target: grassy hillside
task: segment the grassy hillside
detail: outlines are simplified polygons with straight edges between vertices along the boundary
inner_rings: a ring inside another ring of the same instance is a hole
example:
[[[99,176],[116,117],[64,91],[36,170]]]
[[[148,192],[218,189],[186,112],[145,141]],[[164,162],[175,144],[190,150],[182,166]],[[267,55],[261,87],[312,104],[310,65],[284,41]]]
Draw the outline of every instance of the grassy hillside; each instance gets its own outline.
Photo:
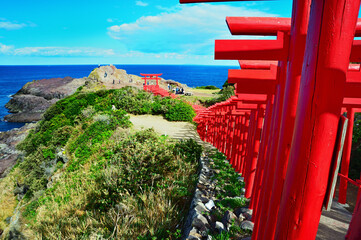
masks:
[[[155,97],[148,93],[130,88],[123,89],[83,93],[79,91],[73,95],[58,102],[45,113],[44,118],[22,143],[17,147],[25,152],[25,158],[16,165],[8,176],[0,181],[0,203],[2,207],[0,211],[0,232],[4,231],[1,237],[10,236],[25,237],[31,239],[87,239],[91,238],[122,239],[177,239],[194,190],[198,160],[202,148],[192,140],[179,142],[157,135],[153,130],[133,131],[127,113],[140,114],[162,114],[166,119],[174,121],[191,121],[195,114],[191,106],[179,100]]]

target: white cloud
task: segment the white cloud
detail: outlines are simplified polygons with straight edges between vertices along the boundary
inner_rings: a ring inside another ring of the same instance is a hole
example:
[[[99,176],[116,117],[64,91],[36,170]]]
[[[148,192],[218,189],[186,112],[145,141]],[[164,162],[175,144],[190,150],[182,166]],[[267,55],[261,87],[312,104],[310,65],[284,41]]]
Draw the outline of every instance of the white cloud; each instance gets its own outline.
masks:
[[[148,3],[141,1],[136,1],[136,5],[139,6],[145,7],[149,5]]]
[[[183,5],[168,9],[155,16],[144,16],[138,19],[134,22],[126,23],[119,25],[115,25],[108,28],[108,33],[110,37],[120,40],[130,50],[151,53],[156,53],[203,54],[210,54],[214,52],[214,39],[230,38],[231,36],[225,22],[225,16],[275,16],[264,12],[242,7],[235,7],[224,5],[199,4],[197,5]]]
[[[109,19],[108,17],[107,22],[111,23],[115,21],[114,20],[110,18]]]
[[[11,52],[11,51],[13,48],[13,46],[3,45],[5,44],[0,43],[0,54],[6,54],[10,52]]]
[[[16,23],[8,21],[5,19],[1,19],[0,22],[0,29],[13,30],[21,29],[22,28],[27,26],[27,24],[21,23]]]
[[[12,46],[8,46],[0,43],[0,54],[14,55],[21,56],[75,56],[79,57],[80,56],[102,56],[104,57],[109,56],[113,56],[116,54],[113,49],[92,48],[82,47],[77,48],[75,47],[33,47],[15,48]]]

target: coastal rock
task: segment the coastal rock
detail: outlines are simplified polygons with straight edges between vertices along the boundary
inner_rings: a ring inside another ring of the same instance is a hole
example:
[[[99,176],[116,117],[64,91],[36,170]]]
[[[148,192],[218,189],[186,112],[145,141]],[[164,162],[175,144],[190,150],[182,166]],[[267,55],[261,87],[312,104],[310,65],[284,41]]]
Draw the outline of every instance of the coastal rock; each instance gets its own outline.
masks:
[[[227,211],[226,211],[222,219],[222,222],[225,228],[225,229],[229,230],[228,229],[232,222],[234,222],[238,220],[236,216],[233,212]]]
[[[35,124],[28,124],[20,128],[5,132],[0,132],[0,177],[5,177],[5,176],[10,168],[16,163],[16,162],[20,155],[23,153],[15,149],[15,146],[27,136],[29,130],[35,127]]]
[[[205,206],[208,210],[212,210],[213,207],[215,207],[214,201],[213,200],[209,200],[211,201],[207,201],[209,202],[205,204]]]
[[[202,215],[200,214],[198,214],[196,218],[193,220],[192,225],[194,227],[202,231],[203,230],[208,229],[206,228],[210,228],[210,226],[207,219]]]
[[[242,222],[240,226],[242,228],[240,229],[246,230],[253,231],[254,225],[254,223],[250,221],[246,220]]]
[[[70,77],[60,78],[44,79],[30,82],[24,85],[16,94],[12,96],[11,100],[4,106],[8,108],[10,113],[14,113],[4,117],[4,120],[11,122],[31,122],[40,120],[43,114],[48,108],[59,100],[74,93],[79,87],[84,85],[86,81],[86,78],[76,79]]]
[[[89,80],[98,82],[114,84],[118,84],[126,82],[132,82],[133,78],[132,78],[127,74],[125,70],[119,69],[112,65],[108,66],[102,66],[94,69],[90,74],[88,78]]]
[[[220,232],[225,231],[224,224],[220,222],[216,221],[215,225],[215,229],[219,232],[217,233],[222,233]]]

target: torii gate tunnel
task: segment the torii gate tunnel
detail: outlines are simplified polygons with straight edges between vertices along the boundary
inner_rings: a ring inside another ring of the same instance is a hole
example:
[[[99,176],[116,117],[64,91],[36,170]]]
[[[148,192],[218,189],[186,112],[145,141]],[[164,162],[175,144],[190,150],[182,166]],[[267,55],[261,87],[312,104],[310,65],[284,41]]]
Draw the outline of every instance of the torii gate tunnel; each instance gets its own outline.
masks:
[[[360,181],[349,180],[348,176],[354,113],[361,111],[361,79],[360,64],[350,64],[350,62],[361,62],[361,41],[353,38],[361,36],[361,21],[357,20],[360,4],[359,0],[293,0],[292,18],[248,17],[227,17],[226,22],[232,35],[253,35],[276,36],[276,40],[215,40],[215,59],[238,60],[241,70],[229,70],[228,81],[235,84],[235,96],[225,101],[198,112],[194,119],[198,124],[198,132],[202,140],[212,144],[225,154],[234,168],[245,177],[246,189],[245,196],[251,199],[249,207],[253,209],[252,220],[255,224],[251,239],[315,239],[323,207],[332,192],[333,178],[337,170],[336,156],[342,149],[341,138],[339,134],[339,122],[344,123],[346,119],[341,115],[346,113],[349,120],[341,165],[340,180],[339,203],[345,203],[346,199],[347,181],[360,186]],[[346,239],[361,239],[361,197],[359,197],[348,232]],[[219,0],[180,0],[181,3],[214,2],[226,2]]]

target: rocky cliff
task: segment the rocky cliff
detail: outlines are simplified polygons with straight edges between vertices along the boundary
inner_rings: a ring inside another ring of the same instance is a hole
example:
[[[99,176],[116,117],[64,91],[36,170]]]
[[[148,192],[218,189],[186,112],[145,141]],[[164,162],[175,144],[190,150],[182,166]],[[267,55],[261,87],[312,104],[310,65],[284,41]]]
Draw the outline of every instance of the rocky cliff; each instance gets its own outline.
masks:
[[[39,80],[27,83],[14,95],[13,95],[11,100],[5,105],[9,110],[11,114],[4,117],[5,120],[11,122],[31,122],[40,120],[42,116],[46,109],[59,100],[74,93],[79,87],[84,85],[87,79],[85,78],[76,79],[69,77],[63,78],[56,78]]]
[[[108,89],[118,89],[127,86],[137,87],[138,89],[142,89],[143,81],[139,76],[127,74],[126,70],[118,69],[112,65],[108,66],[102,66],[94,69],[88,77],[74,79],[70,77],[35,80],[24,85],[11,99],[5,106],[9,109],[10,114],[4,117],[5,120],[11,122],[32,122],[40,120],[43,114],[48,108],[59,100],[73,94],[79,87],[84,86],[84,91],[91,91],[98,90],[103,88]]]
[[[35,124],[28,124],[23,127],[19,129],[14,129],[10,131],[4,132],[0,132],[0,178],[4,176],[6,174],[6,170],[10,169],[16,162],[20,154],[21,157],[22,152],[16,150],[15,146],[27,136],[29,130],[33,128],[34,128]]]

